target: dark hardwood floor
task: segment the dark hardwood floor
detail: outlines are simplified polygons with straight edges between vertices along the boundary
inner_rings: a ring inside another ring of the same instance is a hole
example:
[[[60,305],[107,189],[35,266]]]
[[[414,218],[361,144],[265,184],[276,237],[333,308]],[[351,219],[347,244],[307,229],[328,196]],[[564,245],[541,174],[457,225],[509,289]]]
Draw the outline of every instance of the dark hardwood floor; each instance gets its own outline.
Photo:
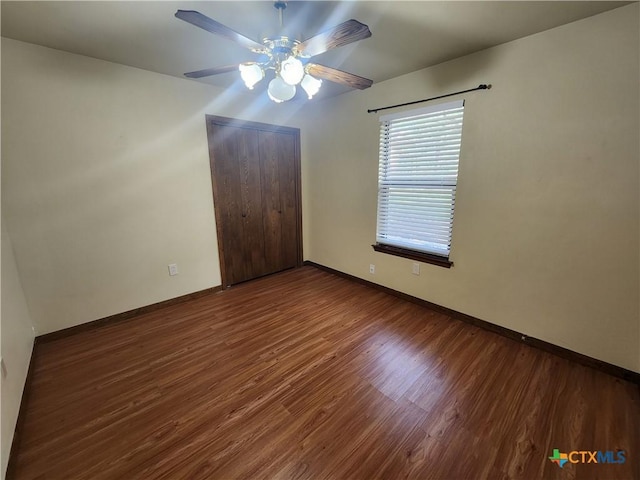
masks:
[[[22,433],[11,477],[18,479],[227,479],[239,478],[308,479],[483,479],[487,478],[552,479],[640,479],[640,392],[638,386],[461,322],[355,282],[305,266],[117,323],[38,345]],[[562,468],[548,460],[556,447],[560,452],[625,450],[626,462],[621,464],[566,464]]]

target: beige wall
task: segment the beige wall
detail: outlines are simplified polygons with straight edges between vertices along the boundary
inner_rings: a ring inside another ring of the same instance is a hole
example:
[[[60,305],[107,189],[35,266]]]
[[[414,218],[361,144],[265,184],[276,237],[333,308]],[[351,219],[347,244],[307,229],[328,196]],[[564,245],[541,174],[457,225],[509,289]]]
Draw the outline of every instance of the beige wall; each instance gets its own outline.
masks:
[[[13,241],[25,294],[39,335],[221,284],[210,178],[205,113],[296,126],[297,106],[288,104],[276,109],[266,97],[240,99],[211,86],[11,40],[2,39],[2,190],[5,220]],[[180,274],[170,278],[166,267],[177,262]]]
[[[1,236],[1,307],[0,311],[1,323],[1,355],[6,368],[6,377],[2,374],[1,387],[1,435],[0,439],[1,447],[1,476],[4,478],[8,462],[10,450],[33,346],[34,336],[31,320],[16,266],[11,242],[7,234],[4,223],[2,221]]]
[[[369,90],[326,101],[303,130],[309,134],[305,173],[309,178],[306,218],[309,240],[308,259],[526,334],[635,371],[640,371],[639,252],[639,19],[638,3],[372,86]],[[493,90],[467,94],[451,257],[456,264],[451,270],[423,264],[420,277],[412,276],[410,260],[373,252],[370,245],[375,242],[376,218],[378,117],[366,109],[434,96],[479,85],[492,82]],[[378,267],[374,276],[367,273],[370,262]]]

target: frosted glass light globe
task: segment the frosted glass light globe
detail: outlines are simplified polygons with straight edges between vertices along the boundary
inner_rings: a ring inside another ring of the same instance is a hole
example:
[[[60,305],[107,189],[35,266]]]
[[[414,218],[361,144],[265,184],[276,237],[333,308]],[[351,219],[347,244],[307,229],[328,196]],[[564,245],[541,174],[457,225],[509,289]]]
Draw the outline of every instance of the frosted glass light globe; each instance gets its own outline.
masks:
[[[239,65],[239,69],[241,74],[241,77],[248,89],[252,90],[254,86],[264,78],[264,72],[262,68],[257,64],[253,63],[244,63]]]
[[[301,85],[307,94],[310,100],[316,94],[317,94],[322,84],[322,80],[315,78],[308,74],[306,74],[302,80]]]
[[[281,63],[280,68],[280,75],[285,82],[290,85],[297,85],[302,80],[304,75],[305,75],[304,68],[301,61],[293,56],[291,56]]]
[[[295,96],[296,91],[296,87],[292,85],[287,84],[281,77],[277,76],[269,83],[268,90],[268,95],[270,99],[277,103],[281,103],[289,100]]]

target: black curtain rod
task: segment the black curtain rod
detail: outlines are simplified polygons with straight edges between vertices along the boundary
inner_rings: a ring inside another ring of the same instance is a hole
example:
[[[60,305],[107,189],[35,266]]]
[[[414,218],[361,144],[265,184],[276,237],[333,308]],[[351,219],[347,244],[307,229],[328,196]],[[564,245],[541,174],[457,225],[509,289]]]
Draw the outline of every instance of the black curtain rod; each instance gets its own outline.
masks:
[[[491,88],[491,84],[480,84],[478,87],[465,90],[443,95],[425,99],[389,106],[372,109],[367,110],[368,113],[375,113],[379,111],[420,103],[452,96],[460,94],[478,90],[485,90]]]

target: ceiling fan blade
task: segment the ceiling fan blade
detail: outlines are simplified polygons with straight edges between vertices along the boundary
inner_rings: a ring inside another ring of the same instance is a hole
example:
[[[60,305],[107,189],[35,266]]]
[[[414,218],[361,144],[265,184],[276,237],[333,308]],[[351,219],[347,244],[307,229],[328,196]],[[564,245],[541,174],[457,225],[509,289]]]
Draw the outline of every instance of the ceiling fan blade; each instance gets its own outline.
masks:
[[[190,72],[185,73],[184,76],[191,78],[200,78],[229,72],[234,71],[239,71],[239,67],[237,63],[232,65],[229,65],[211,68]]]
[[[206,16],[196,11],[188,10],[178,10],[175,14],[176,17],[191,24],[201,28],[211,33],[219,35],[237,43],[246,48],[259,53],[266,53],[265,46],[257,42]]]
[[[368,88],[373,84],[372,80],[360,76],[329,67],[317,64],[307,64],[307,72],[314,77],[316,77],[362,90]]]
[[[306,40],[297,46],[295,49],[301,56],[309,58],[332,49],[336,48],[370,37],[371,33],[368,26],[357,21],[358,20],[351,19],[318,34]]]

